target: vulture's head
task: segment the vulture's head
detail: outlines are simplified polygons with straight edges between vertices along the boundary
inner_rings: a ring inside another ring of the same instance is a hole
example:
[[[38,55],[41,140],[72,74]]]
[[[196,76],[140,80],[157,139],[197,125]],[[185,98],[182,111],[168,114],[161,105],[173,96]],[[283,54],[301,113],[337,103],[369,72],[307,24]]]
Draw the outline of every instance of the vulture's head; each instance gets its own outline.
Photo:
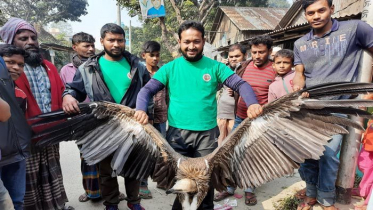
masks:
[[[206,195],[209,189],[209,182],[210,182],[208,162],[202,158],[194,159],[189,159],[180,163],[178,167],[178,173],[177,171],[176,181],[172,188],[166,191],[167,194],[173,193],[178,195],[180,201],[184,210],[196,210],[202,202]]]
[[[197,210],[198,206],[199,206],[206,195],[207,192],[199,187],[197,182],[194,180],[186,178],[180,180],[178,180],[172,188],[166,191],[167,194],[173,193],[178,195],[183,208],[183,210]]]
[[[195,181],[187,178],[183,178],[185,179],[178,180],[172,188],[166,191],[167,194],[176,193],[181,193],[185,194],[187,193],[191,195],[192,195],[196,194],[198,190],[197,185]]]

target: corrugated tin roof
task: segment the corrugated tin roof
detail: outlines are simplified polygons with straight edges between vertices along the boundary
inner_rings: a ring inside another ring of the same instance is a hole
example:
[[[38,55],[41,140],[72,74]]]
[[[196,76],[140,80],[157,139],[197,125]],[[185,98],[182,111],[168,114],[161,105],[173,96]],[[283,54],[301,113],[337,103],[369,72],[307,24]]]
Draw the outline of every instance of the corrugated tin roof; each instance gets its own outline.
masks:
[[[333,0],[334,9],[334,13],[331,17],[338,19],[346,19],[351,18],[360,14],[362,10],[363,6],[363,0]],[[279,32],[284,31],[291,29],[308,25],[307,21],[301,22],[303,23],[293,25],[289,25],[290,23],[287,24],[288,26],[284,28],[279,27],[281,23],[285,25],[286,21],[290,21],[292,17],[293,17],[301,12],[303,13],[303,11],[302,6],[300,1],[296,1],[292,6],[287,13],[280,22],[279,24],[273,32],[267,33],[270,35],[275,34]]]
[[[275,29],[278,29],[283,28],[289,26],[289,25],[291,21],[294,17],[295,15],[299,13],[299,10],[301,10],[301,1],[297,1],[293,3],[287,12],[282,18],[279,22]]]
[[[286,8],[273,8],[251,7],[229,7],[223,6],[219,7],[228,18],[242,31],[247,30],[273,30],[278,24],[281,19],[286,13],[288,9]]]
[[[287,31],[292,29],[297,28],[304,26],[308,26],[309,25],[308,22],[305,22],[300,24],[289,26],[288,27],[277,30],[275,30],[271,32],[267,33],[267,35],[273,35],[283,31]],[[336,17],[335,19],[340,20],[346,20],[355,18],[360,15],[360,13],[356,13],[358,14],[355,14],[343,16]]]
[[[306,18],[305,20],[304,11],[300,0],[296,0],[292,5],[288,11],[279,22],[275,29],[276,31],[282,28],[288,29],[291,28],[308,24]],[[342,18],[350,16],[358,15],[362,10],[364,2],[364,0],[333,0],[334,10],[334,14],[331,16],[334,18]],[[291,25],[292,21],[300,14],[298,13],[302,13],[300,17],[299,16],[300,20],[295,21],[298,24]]]

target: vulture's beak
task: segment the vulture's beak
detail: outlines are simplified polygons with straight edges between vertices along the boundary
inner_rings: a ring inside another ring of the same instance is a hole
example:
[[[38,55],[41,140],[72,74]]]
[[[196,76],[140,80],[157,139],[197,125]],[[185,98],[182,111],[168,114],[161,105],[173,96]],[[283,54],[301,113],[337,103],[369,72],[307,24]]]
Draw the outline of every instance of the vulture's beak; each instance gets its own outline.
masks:
[[[180,179],[182,180],[178,180],[172,188],[166,191],[166,194],[168,194],[175,193],[173,194],[180,193],[193,193],[198,191],[197,187],[196,182],[190,179]]]

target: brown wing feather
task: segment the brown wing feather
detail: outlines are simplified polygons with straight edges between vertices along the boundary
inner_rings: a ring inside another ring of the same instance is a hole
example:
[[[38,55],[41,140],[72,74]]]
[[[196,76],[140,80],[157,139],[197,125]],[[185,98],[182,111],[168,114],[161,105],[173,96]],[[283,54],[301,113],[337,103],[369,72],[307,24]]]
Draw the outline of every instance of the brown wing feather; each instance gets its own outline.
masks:
[[[323,96],[328,96],[328,92],[334,96],[343,93],[353,94],[356,93],[362,93],[373,89],[373,84],[361,84],[351,83],[352,89],[347,83],[321,85],[314,88],[306,89],[310,94],[311,99],[302,99],[299,97],[302,91],[289,94],[263,107],[263,114],[258,118],[252,121],[248,119],[245,120],[224,140],[223,145],[216,149],[210,156],[212,171],[211,179],[214,186],[217,190],[224,190],[227,184],[234,187],[256,187],[274,179],[292,173],[295,168],[306,159],[318,159],[323,153],[324,147],[331,138],[332,135],[348,133],[344,126],[352,126],[356,128],[362,128],[358,123],[340,116],[332,115],[340,111],[336,107],[343,107],[340,112],[348,114],[356,114],[360,113],[353,108],[349,111],[350,107],[373,106],[373,101],[367,100],[316,100],[312,99],[312,93],[317,97]],[[364,111],[364,116],[368,116]]]
[[[81,151],[83,157],[88,164],[95,164],[111,155],[113,156],[111,164],[114,175],[122,175],[140,180],[146,178],[150,175],[158,182],[169,185],[175,176],[177,160],[185,158],[173,150],[173,149],[156,129],[149,124],[143,125],[137,122],[134,118],[135,110],[122,105],[108,102],[93,102],[86,104],[80,104],[80,106],[85,107],[85,112],[72,117],[66,115],[67,120],[61,124],[39,135],[45,138],[39,141],[39,145],[47,145],[69,140],[77,140],[77,144],[82,146]],[[58,114],[58,119],[63,118],[64,112],[59,112],[55,114],[51,113],[42,117],[46,118]],[[79,119],[82,114],[85,114],[90,123],[86,123],[83,119],[78,121],[73,119]],[[74,122],[73,126],[69,125],[70,122]]]

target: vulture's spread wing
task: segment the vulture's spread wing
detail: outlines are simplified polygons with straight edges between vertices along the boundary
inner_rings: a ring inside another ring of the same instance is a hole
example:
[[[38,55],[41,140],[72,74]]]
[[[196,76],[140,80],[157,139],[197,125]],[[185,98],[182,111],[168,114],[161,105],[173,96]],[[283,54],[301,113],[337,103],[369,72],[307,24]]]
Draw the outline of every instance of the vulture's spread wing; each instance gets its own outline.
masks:
[[[61,111],[43,114],[33,119],[33,128],[53,122],[59,121],[58,125],[56,125],[36,134],[33,139],[39,139],[36,145],[42,147],[58,143],[62,141],[77,140],[77,144],[81,146],[80,150],[85,161],[89,164],[96,164],[108,156],[113,155],[111,165],[116,175],[120,174],[129,177],[139,179],[147,178],[150,174],[154,180],[160,183],[169,185],[175,176],[177,162],[179,158],[184,158],[173,150],[157,130],[149,124],[143,125],[137,122],[133,117],[135,111],[122,105],[106,102],[94,102],[79,104],[82,113],[72,115],[68,115]]]
[[[223,145],[214,151],[212,159],[213,166],[212,183],[217,190],[224,190],[227,185],[243,188],[258,186],[279,177],[290,174],[306,159],[318,159],[323,154],[324,148],[333,135],[349,133],[344,126],[351,126],[359,129],[363,129],[360,124],[340,115],[334,114],[355,115],[369,118],[373,118],[369,113],[357,108],[373,106],[373,100],[356,100],[350,99],[340,100],[320,99],[331,96],[359,94],[373,91],[373,84],[351,83],[334,83],[317,86],[289,94],[263,107],[263,114],[259,117],[252,121],[248,119],[244,120],[224,141]],[[305,91],[310,94],[310,98],[301,99],[300,95]]]

